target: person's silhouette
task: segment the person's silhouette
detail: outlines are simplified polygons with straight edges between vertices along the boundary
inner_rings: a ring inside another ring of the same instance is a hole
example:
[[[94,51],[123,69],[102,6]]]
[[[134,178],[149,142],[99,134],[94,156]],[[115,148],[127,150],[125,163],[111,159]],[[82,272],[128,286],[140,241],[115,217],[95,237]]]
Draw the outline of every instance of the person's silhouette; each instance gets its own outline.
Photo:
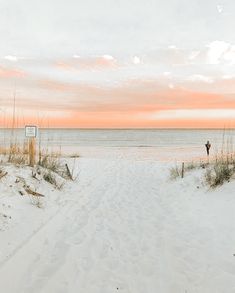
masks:
[[[211,147],[211,145],[209,141],[207,141],[207,143],[205,145],[207,153],[207,156],[209,156],[209,152]]]

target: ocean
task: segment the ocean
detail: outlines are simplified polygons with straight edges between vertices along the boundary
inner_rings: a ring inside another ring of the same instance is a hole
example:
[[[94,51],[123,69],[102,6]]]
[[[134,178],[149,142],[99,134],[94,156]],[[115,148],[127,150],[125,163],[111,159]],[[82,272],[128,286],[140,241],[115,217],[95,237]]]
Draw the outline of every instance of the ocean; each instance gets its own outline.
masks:
[[[230,147],[235,137],[235,129],[226,130],[220,129],[39,129],[37,138],[37,142],[41,142],[42,147],[56,151],[60,151],[66,155],[75,155],[95,157],[100,156],[111,158],[114,156],[119,157],[134,158],[138,159],[172,160],[192,159],[198,157],[202,157],[206,156],[205,145],[208,139],[212,145],[210,153],[215,154],[220,152],[222,148]],[[9,144],[12,134],[10,129],[0,129],[0,144],[3,146]],[[14,129],[14,138],[20,143],[25,140],[25,136],[24,129]]]

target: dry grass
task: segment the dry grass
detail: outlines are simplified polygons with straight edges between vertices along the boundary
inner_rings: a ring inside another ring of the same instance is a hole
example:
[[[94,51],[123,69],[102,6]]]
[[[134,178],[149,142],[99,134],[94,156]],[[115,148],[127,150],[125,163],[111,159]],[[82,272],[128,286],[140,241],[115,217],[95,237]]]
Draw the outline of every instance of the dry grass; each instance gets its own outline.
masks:
[[[38,165],[44,168],[59,174],[61,171],[62,167],[60,162],[59,157],[54,156],[49,154],[44,154],[46,155],[41,155],[41,156],[38,162]]]
[[[232,138],[231,136],[226,139],[225,138],[225,130],[224,130],[221,150],[210,162],[210,164],[208,164],[207,169],[205,175],[205,180],[208,185],[212,188],[214,188],[223,184],[230,181],[231,177],[235,174],[235,155],[233,143]]]
[[[6,156],[9,152],[9,148],[2,146],[0,148],[0,155]]]
[[[170,178],[173,180],[181,176],[181,174],[178,166],[176,164],[176,166],[171,168],[170,171]]]
[[[55,174],[51,171],[46,170],[43,175],[43,179],[55,187],[56,189],[61,190],[64,185],[64,180],[63,182],[59,182],[59,180],[57,179]]]
[[[184,165],[184,176],[185,174],[185,173],[193,170],[201,168],[205,168],[206,165],[207,164],[202,161],[199,162],[195,161],[191,161],[189,162],[185,162]],[[170,178],[173,180],[179,177],[182,177],[182,166],[179,167],[177,164],[176,166],[171,168],[170,171]]]
[[[4,148],[2,154],[7,157],[7,162],[11,163],[15,165],[27,165],[28,163],[28,147],[26,142],[23,143],[23,145],[18,144],[20,143],[14,142],[16,143],[11,143],[9,148]]]
[[[10,154],[8,157],[8,162],[13,164],[16,165],[27,165],[28,161],[28,157],[26,155],[22,154]]]
[[[189,171],[199,168],[199,164],[196,162],[192,161],[185,164],[185,171]]]
[[[3,167],[0,167],[0,180],[8,174],[9,173],[5,171]]]
[[[65,179],[69,179],[69,176],[68,171],[66,167],[61,161],[61,154],[46,151],[43,153],[40,151],[36,165],[41,167],[46,170],[48,174],[46,176],[45,174],[46,182],[47,181],[54,185],[58,188],[59,186],[60,185],[55,182],[55,179],[53,183],[53,173],[55,173]],[[9,149],[7,150],[6,148],[6,154],[7,162],[13,164],[17,166],[22,165],[28,165],[29,163],[29,157],[28,144],[24,143],[21,147],[19,143],[13,143],[15,144],[11,144]]]
[[[214,188],[221,185],[225,182],[229,182],[231,178],[235,173],[235,155],[234,153],[232,154],[222,155],[218,157],[218,155],[215,159],[210,165],[206,171],[205,176],[206,183],[211,187]]]
[[[55,175],[50,171],[46,171],[43,175],[43,179],[49,183],[53,185],[56,185],[57,181],[56,183]]]
[[[63,178],[66,179],[71,179],[71,177],[65,164],[62,163],[61,159],[60,154],[52,153],[50,154],[46,153],[45,155],[41,154],[39,161],[38,160],[38,165],[48,170],[57,174]]]
[[[80,156],[80,155],[76,153],[69,156],[71,158],[79,158]]]
[[[40,149],[35,166],[41,173],[42,178],[46,181],[54,186],[55,188],[60,190],[64,186],[65,180],[63,179],[69,180],[73,180],[73,174],[65,163],[64,164],[61,157],[61,153],[55,152],[43,151]],[[15,142],[16,143],[11,143],[9,148],[2,148],[0,151],[3,157],[2,156],[3,163],[9,163],[18,166],[22,165],[23,166],[29,165],[29,146],[28,142],[22,144]],[[33,177],[37,180],[37,175]]]
[[[201,161],[199,162],[193,162],[185,163],[185,167],[184,172],[188,172],[193,170],[196,169],[206,169],[204,176],[206,184],[210,186],[208,187],[214,188],[223,184],[226,182],[229,182],[231,178],[235,175],[235,153],[224,154],[224,152],[221,152],[221,154],[210,160],[210,163]],[[176,179],[180,177],[181,177],[182,172],[181,167],[177,166],[171,168],[170,171],[170,178],[172,179]]]

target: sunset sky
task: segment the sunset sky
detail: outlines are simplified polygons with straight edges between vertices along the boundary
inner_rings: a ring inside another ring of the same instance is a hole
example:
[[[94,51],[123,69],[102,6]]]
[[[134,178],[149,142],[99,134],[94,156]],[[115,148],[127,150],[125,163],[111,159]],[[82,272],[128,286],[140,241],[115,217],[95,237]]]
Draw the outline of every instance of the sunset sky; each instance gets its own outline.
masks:
[[[218,2],[214,0],[94,0],[10,0],[0,0],[0,35],[1,39],[0,54],[0,127],[11,126],[14,90],[16,94],[17,127],[27,124],[36,124],[42,127],[140,128],[145,127],[204,127],[221,128],[225,126],[235,127],[235,0],[223,0]]]

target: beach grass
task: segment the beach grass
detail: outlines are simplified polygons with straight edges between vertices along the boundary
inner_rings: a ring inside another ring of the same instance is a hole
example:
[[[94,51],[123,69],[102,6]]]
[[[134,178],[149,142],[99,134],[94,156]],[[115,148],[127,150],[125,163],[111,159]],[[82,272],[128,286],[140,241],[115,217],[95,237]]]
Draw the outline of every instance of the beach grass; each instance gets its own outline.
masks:
[[[226,182],[229,182],[232,177],[234,176],[235,172],[235,153],[230,154],[222,155],[216,157],[213,162],[209,165],[206,171],[205,176],[206,183],[211,187],[214,188]]]
[[[22,143],[18,142],[16,136],[10,143],[8,147],[6,146],[0,148],[1,164],[3,167],[5,164],[12,165],[18,167],[31,166],[33,170],[38,170],[42,175],[43,180],[53,185],[55,188],[60,190],[64,186],[65,180],[73,180],[73,170],[70,170],[69,166],[64,162],[61,152],[49,151],[47,147],[45,149],[41,146],[41,142],[39,143],[39,147],[33,159],[34,163],[33,166],[30,164],[31,160],[31,156],[35,149],[33,150],[29,149],[32,147],[35,148],[35,144],[33,147],[27,140]],[[76,154],[76,159],[78,156]]]
[[[211,158],[206,158],[182,163],[181,165],[177,164],[173,167],[170,168],[170,179],[174,180],[178,178],[183,178],[186,173],[193,171],[191,170],[205,169],[204,176],[205,181],[207,185],[211,188],[215,188],[219,186],[225,184],[223,183],[228,182],[232,179],[235,179],[235,152],[232,152],[223,150],[218,154]]]

